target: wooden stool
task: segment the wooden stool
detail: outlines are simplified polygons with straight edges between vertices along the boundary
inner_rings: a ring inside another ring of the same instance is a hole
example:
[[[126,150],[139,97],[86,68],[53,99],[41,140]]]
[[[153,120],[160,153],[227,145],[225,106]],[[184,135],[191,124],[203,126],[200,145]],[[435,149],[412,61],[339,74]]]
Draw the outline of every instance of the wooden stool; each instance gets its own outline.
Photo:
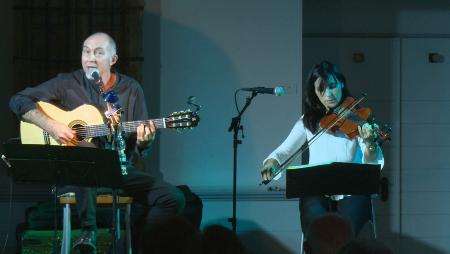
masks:
[[[71,247],[71,213],[70,205],[76,204],[76,199],[74,193],[68,193],[59,197],[59,203],[64,205],[63,212],[63,233],[61,247],[61,254],[69,254]],[[116,203],[118,205],[126,205],[125,223],[126,227],[126,253],[130,254],[132,253],[131,246],[131,224],[130,220],[132,197],[124,196],[117,196]],[[111,194],[103,194],[101,195],[97,195],[96,200],[96,205],[112,205],[113,199]],[[116,217],[117,215],[117,227],[116,225],[118,238],[119,240],[121,238],[120,233],[120,209],[121,208],[117,207]]]

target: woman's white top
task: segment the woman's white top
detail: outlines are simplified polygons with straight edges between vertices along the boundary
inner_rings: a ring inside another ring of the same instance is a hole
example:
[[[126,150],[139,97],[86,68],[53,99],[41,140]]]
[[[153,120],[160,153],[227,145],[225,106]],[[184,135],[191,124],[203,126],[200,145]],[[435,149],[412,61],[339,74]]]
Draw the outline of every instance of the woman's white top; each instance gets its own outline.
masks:
[[[377,146],[378,151],[376,159],[372,161],[369,161],[365,158],[364,153],[366,146],[362,138],[358,137],[352,140],[348,139],[344,135],[337,132],[336,134],[325,132],[309,146],[309,164],[315,164],[335,162],[344,162],[368,164],[380,164],[382,168],[384,165],[384,158],[381,148]],[[276,148],[264,161],[264,162],[271,158],[277,160],[280,165],[282,164],[302,146],[304,142],[311,139],[314,135],[303,125],[303,115],[296,123],[288,136],[281,145]],[[281,174],[276,178],[278,179]]]

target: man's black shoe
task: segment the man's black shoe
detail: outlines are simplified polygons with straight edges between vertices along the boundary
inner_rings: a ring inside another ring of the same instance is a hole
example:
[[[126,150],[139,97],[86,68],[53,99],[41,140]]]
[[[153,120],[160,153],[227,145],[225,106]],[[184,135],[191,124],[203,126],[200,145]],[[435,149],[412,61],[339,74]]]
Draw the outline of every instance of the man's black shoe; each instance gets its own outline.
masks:
[[[94,231],[81,231],[80,237],[75,243],[73,247],[76,250],[80,253],[95,253],[96,251],[96,232]]]

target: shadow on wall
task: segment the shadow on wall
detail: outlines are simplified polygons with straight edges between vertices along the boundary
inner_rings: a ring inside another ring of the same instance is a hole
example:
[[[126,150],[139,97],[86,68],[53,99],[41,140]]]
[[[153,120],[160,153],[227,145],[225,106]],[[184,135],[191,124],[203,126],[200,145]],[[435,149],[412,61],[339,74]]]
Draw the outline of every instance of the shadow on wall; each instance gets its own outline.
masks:
[[[414,253],[433,254],[446,254],[446,251],[419,239],[404,234],[402,235],[397,232],[387,231],[389,232],[384,232],[380,239],[380,233],[378,229],[378,239],[386,245],[393,253],[404,254]],[[359,239],[363,238],[367,238],[372,239],[373,235],[372,229],[369,222],[363,228],[360,233],[358,237]]]
[[[238,220],[238,236],[249,253],[260,254],[270,254],[274,253],[285,254],[293,254],[300,253],[300,237],[301,239],[300,231],[296,232],[289,232],[296,235],[292,238],[298,238],[298,252],[287,247],[282,242],[272,235],[262,227],[253,221],[247,220]],[[409,236],[391,232],[389,235],[389,239],[395,239],[399,244],[401,241],[401,245],[393,245],[399,247],[396,249],[390,247],[393,253],[402,253],[404,254],[409,253],[446,254],[447,252],[418,239]],[[215,224],[230,228],[230,224],[227,218],[221,218],[211,221],[206,225],[202,225],[203,228]],[[371,228],[368,223],[363,229],[358,237],[359,238],[371,238],[372,236]],[[389,247],[393,243],[389,244],[383,238],[378,240],[380,240]]]
[[[439,249],[432,245],[414,238],[410,236],[403,234],[401,237],[400,253],[404,254],[409,253],[416,253],[437,254],[444,254],[449,253],[442,249]]]
[[[299,252],[289,249],[281,242],[255,223],[251,221],[239,221],[240,227],[249,228],[251,230],[246,230],[239,233],[239,238],[250,253],[267,254],[275,253],[284,254],[292,254],[300,252],[300,246],[298,246]],[[391,249],[394,253],[400,253],[404,254],[408,253],[441,254],[446,254],[447,252],[418,239],[409,236],[397,234],[392,236],[397,239],[401,239],[401,244],[397,250]],[[299,231],[298,234],[298,238],[301,238]],[[224,218],[223,223],[227,223]],[[360,238],[365,236],[360,235]]]
[[[147,162],[151,165],[150,173],[163,177],[167,181],[173,184],[204,185],[207,178],[209,186],[217,186],[231,181],[230,167],[231,169],[231,134],[226,131],[235,112],[233,101],[233,91],[240,86],[236,69],[225,49],[219,45],[216,38],[223,35],[209,35],[210,31],[201,31],[193,25],[181,23],[168,17],[160,16],[161,34],[160,54],[161,64],[157,66],[161,76],[158,89],[146,82],[144,92],[148,96],[149,106],[159,106],[159,115],[164,116],[173,112],[195,107],[186,104],[188,96],[195,96],[198,104],[203,105],[199,114],[201,119],[197,127],[191,130],[182,130],[181,134],[171,129],[160,130],[151,155]],[[156,14],[146,13],[146,18],[153,21]],[[215,170],[207,168],[214,164]],[[160,105],[154,105],[154,101],[158,101]],[[151,108],[150,113],[156,113]]]

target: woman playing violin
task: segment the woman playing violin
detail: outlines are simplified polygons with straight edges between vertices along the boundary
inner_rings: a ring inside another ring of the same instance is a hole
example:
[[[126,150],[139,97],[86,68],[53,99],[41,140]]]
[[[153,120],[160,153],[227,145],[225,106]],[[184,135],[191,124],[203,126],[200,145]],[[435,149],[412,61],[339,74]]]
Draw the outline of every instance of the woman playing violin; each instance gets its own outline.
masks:
[[[304,95],[304,114],[295,124],[285,141],[267,157],[261,170],[263,180],[270,180],[284,162],[288,160],[306,141],[310,140],[317,132],[321,130],[320,123],[323,118],[333,112],[335,108],[339,106],[344,99],[350,96],[344,76],[335,65],[326,61],[314,66],[307,79]],[[356,138],[352,139],[340,131],[330,132],[324,132],[309,148],[309,164],[335,162],[371,163],[384,165],[384,158],[381,149],[374,138],[376,127],[367,123],[357,127],[359,134]],[[368,196],[353,195],[353,196],[336,195],[334,196],[320,196],[301,198],[299,206],[300,210],[302,229],[305,234],[312,220],[331,211],[331,207],[337,208],[337,212],[351,221],[355,236],[371,216],[371,202]]]

